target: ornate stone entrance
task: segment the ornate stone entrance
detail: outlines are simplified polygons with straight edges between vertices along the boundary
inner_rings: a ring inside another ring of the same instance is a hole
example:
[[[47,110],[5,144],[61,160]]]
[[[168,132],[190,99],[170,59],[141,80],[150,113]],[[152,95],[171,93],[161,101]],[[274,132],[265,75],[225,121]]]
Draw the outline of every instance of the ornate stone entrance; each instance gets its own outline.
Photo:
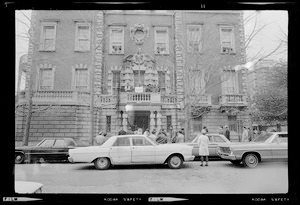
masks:
[[[132,127],[130,128],[134,131],[138,129],[138,128],[142,128],[144,132],[147,128],[150,129],[150,111],[129,111],[128,114],[128,127]]]

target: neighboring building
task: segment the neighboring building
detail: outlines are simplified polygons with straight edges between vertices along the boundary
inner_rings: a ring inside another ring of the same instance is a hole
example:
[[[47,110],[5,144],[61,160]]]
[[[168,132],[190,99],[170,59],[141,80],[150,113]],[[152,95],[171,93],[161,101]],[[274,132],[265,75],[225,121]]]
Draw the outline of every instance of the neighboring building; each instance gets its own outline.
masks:
[[[248,73],[248,77],[247,77],[249,89],[250,94],[253,94],[259,90],[260,88],[268,83],[268,75],[270,71],[271,68],[275,65],[275,61],[271,59],[265,59],[261,61],[260,61],[254,65],[252,69]]]
[[[192,119],[190,129],[193,135],[199,133],[204,125],[208,126],[210,132],[217,132],[220,125],[230,125],[232,140],[237,141],[243,124],[248,124],[249,117],[238,110],[247,110],[246,91],[246,76],[245,71],[234,72],[234,66],[245,64],[243,13],[239,11],[143,11],[137,10],[125,11],[121,10],[97,11],[52,11],[33,11],[31,33],[33,39],[30,43],[28,57],[28,69],[32,71],[33,86],[36,91],[33,101],[36,106],[54,104],[48,111],[34,113],[32,117],[30,141],[34,143],[45,137],[77,137],[87,141],[89,134],[89,99],[91,91],[95,93],[95,134],[99,131],[105,131],[112,135],[117,133],[122,127],[124,130],[140,128],[158,129],[163,128],[168,130],[171,125],[176,129],[183,127],[185,119],[182,110],[186,98],[187,88],[192,89],[185,82],[193,83],[196,87],[194,96],[202,98],[193,107],[199,106],[207,108],[208,112]],[[21,142],[24,130],[25,118],[17,117],[17,133],[16,140]],[[194,83],[189,79],[184,79],[185,74],[191,67],[197,76],[201,71],[207,70],[196,78],[192,75]],[[195,59],[200,60],[200,65],[193,63]],[[29,88],[29,80],[25,87]],[[210,76],[212,80],[206,81]],[[190,100],[195,99],[189,95]]]

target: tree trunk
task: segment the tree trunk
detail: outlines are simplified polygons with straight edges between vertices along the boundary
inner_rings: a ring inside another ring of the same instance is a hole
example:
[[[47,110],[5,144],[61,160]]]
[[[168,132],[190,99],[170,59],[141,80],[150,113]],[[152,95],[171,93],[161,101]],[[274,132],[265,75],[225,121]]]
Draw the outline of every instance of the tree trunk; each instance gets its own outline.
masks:
[[[26,125],[23,138],[23,146],[28,146],[29,137],[30,131],[31,120],[32,112],[32,95],[33,94],[29,93],[28,109],[28,110],[26,118]]]

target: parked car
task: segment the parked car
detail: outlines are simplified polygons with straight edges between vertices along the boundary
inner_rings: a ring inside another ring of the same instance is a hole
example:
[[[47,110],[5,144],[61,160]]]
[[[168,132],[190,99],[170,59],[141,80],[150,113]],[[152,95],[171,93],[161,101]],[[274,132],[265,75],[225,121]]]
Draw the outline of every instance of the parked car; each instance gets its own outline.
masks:
[[[220,134],[208,133],[210,134],[205,134],[208,136],[209,140],[209,158],[220,159],[221,159],[217,152],[217,147],[220,145],[226,145],[231,143],[224,135]],[[192,153],[195,157],[195,159],[196,159],[200,158],[199,154],[199,150],[198,139],[200,135],[198,135],[190,142],[184,143],[191,146],[193,146],[193,150]]]
[[[15,162],[16,164],[20,164],[26,161],[41,161],[39,162],[48,161],[68,161],[68,150],[73,148],[78,147],[86,146],[80,140],[72,138],[45,138],[39,143],[35,146],[26,146],[16,147],[15,150]]]
[[[105,143],[100,146],[92,146],[81,148],[77,148],[69,150],[69,162],[81,162],[94,163],[96,168],[101,170],[108,169],[112,165],[122,165],[145,164],[162,164],[167,163],[170,168],[174,169],[178,169],[182,167],[183,161],[191,161],[195,158],[192,154],[192,147],[182,144],[159,144],[148,137],[141,135],[121,135],[110,137]]]
[[[226,145],[220,145],[218,149],[218,153],[222,158],[230,161],[234,164],[240,164],[242,161],[244,166],[248,167],[253,168],[257,166],[259,162],[264,161],[287,161],[288,157],[288,146],[287,148],[288,140],[288,132],[269,132],[259,136],[251,142],[241,143],[233,143]]]
[[[21,194],[35,194],[42,193],[42,190],[43,184],[35,182],[19,181],[15,181],[15,192]]]

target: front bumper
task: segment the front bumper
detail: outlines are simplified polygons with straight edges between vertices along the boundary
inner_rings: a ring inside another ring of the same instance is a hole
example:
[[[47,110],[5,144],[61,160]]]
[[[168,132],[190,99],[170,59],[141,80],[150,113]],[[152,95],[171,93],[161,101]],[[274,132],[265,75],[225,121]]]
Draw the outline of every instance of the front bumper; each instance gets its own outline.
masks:
[[[231,160],[237,160],[236,156],[231,154],[227,154],[218,152],[218,154],[222,159]]]
[[[184,161],[193,161],[195,157],[194,155],[190,156],[186,156],[184,157]]]
[[[72,163],[74,163],[74,161],[72,157],[68,157],[68,161]]]

